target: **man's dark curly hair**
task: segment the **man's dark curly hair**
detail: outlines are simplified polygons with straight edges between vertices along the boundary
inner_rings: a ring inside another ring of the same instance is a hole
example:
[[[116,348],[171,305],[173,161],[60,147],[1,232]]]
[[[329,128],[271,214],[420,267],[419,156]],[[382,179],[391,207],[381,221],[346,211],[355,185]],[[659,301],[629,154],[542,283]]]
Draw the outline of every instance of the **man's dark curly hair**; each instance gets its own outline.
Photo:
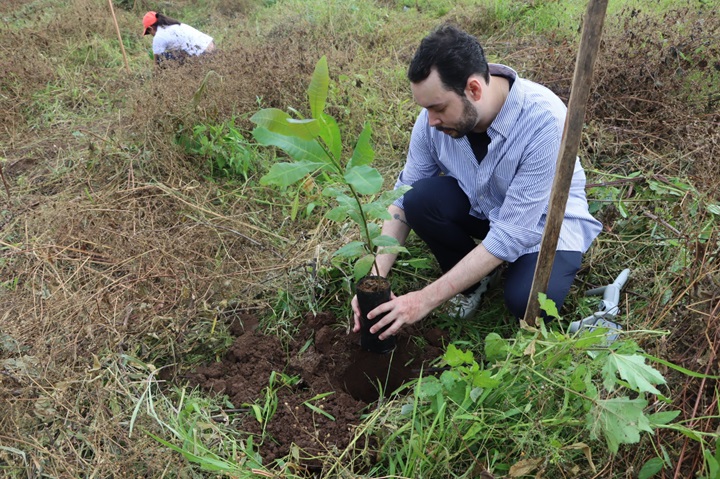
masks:
[[[474,74],[480,75],[489,83],[489,70],[482,46],[475,37],[449,24],[444,24],[431,33],[422,40],[409,66],[407,76],[411,83],[418,83],[426,79],[430,75],[432,68],[436,68],[445,88],[462,96],[467,85],[468,78]]]

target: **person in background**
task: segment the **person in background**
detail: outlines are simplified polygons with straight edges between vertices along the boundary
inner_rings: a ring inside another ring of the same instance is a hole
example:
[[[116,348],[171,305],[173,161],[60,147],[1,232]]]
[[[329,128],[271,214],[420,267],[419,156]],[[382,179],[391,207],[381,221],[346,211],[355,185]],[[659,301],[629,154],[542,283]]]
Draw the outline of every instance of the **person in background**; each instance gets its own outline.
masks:
[[[412,132],[407,159],[395,187],[408,185],[413,188],[388,208],[391,218],[383,224],[382,233],[404,243],[411,229],[426,243],[438,261],[444,275],[420,290],[397,296],[366,314],[370,320],[381,316],[369,331],[373,334],[387,326],[380,339],[396,334],[403,326],[417,322],[444,303],[450,300],[457,318],[466,319],[476,312],[483,294],[504,265],[504,302],[513,316],[522,319],[526,308],[544,228],[566,117],[566,105],[548,88],[523,78],[509,66],[487,63],[482,47],[476,38],[451,25],[443,25],[423,39],[408,69],[408,77],[415,102],[422,107]],[[589,212],[585,191],[585,173],[577,159],[548,288],[547,295],[560,308],[581,265],[582,256],[602,229],[601,225]],[[387,276],[396,258],[386,253],[377,257],[377,275]],[[360,312],[356,296],[352,302],[355,332],[360,330]]]
[[[163,60],[175,60],[181,62],[188,56],[197,56],[211,52],[216,48],[212,37],[190,26],[155,11],[148,11],[143,18],[143,35],[151,34],[153,38],[152,48],[156,64],[160,64]]]

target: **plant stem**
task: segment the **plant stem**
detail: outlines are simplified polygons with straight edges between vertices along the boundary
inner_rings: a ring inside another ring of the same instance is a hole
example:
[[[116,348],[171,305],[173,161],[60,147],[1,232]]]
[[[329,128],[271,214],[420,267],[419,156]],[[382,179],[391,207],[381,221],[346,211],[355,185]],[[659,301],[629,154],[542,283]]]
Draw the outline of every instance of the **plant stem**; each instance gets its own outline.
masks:
[[[379,276],[380,272],[376,263],[377,254],[373,246],[368,227],[368,220],[362,207],[362,203],[358,193],[350,183],[343,181],[348,186],[353,197],[358,206],[359,212],[363,223],[359,225],[362,230],[361,235],[364,235],[364,241],[368,250],[373,257],[373,268]],[[316,140],[330,160],[333,166],[337,171],[338,175],[344,178],[344,169],[339,159],[335,158],[328,149],[321,137],[319,135]]]

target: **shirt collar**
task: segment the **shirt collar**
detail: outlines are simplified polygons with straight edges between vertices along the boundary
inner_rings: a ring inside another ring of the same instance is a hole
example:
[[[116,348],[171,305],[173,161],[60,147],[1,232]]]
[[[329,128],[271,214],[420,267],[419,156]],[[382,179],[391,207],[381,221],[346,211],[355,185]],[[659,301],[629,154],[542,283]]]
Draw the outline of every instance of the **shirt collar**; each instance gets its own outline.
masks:
[[[521,112],[525,96],[523,85],[516,71],[509,67],[501,64],[497,64],[489,63],[489,75],[498,75],[508,77],[514,80],[508,95],[500,111],[497,116],[490,125],[489,130],[493,130],[502,135],[507,139],[510,135],[515,124]]]

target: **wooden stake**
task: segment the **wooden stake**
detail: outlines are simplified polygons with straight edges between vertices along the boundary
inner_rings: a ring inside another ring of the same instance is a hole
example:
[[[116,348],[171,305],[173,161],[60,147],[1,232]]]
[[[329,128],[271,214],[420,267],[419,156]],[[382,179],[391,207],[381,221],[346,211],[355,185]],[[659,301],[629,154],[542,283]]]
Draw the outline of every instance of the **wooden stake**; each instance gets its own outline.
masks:
[[[527,324],[535,326],[535,319],[541,314],[537,294],[547,290],[567,201],[583,127],[587,101],[589,97],[594,65],[598,53],[608,0],[590,0],[583,22],[583,32],[577,56],[564,130],[546,221],[530,294],[524,319]]]
[[[108,0],[112,16],[118,37],[122,54],[123,56],[125,67],[128,74],[132,73],[131,72],[128,62],[122,39],[121,33],[119,27],[114,10],[113,3],[112,5],[112,0]]]

